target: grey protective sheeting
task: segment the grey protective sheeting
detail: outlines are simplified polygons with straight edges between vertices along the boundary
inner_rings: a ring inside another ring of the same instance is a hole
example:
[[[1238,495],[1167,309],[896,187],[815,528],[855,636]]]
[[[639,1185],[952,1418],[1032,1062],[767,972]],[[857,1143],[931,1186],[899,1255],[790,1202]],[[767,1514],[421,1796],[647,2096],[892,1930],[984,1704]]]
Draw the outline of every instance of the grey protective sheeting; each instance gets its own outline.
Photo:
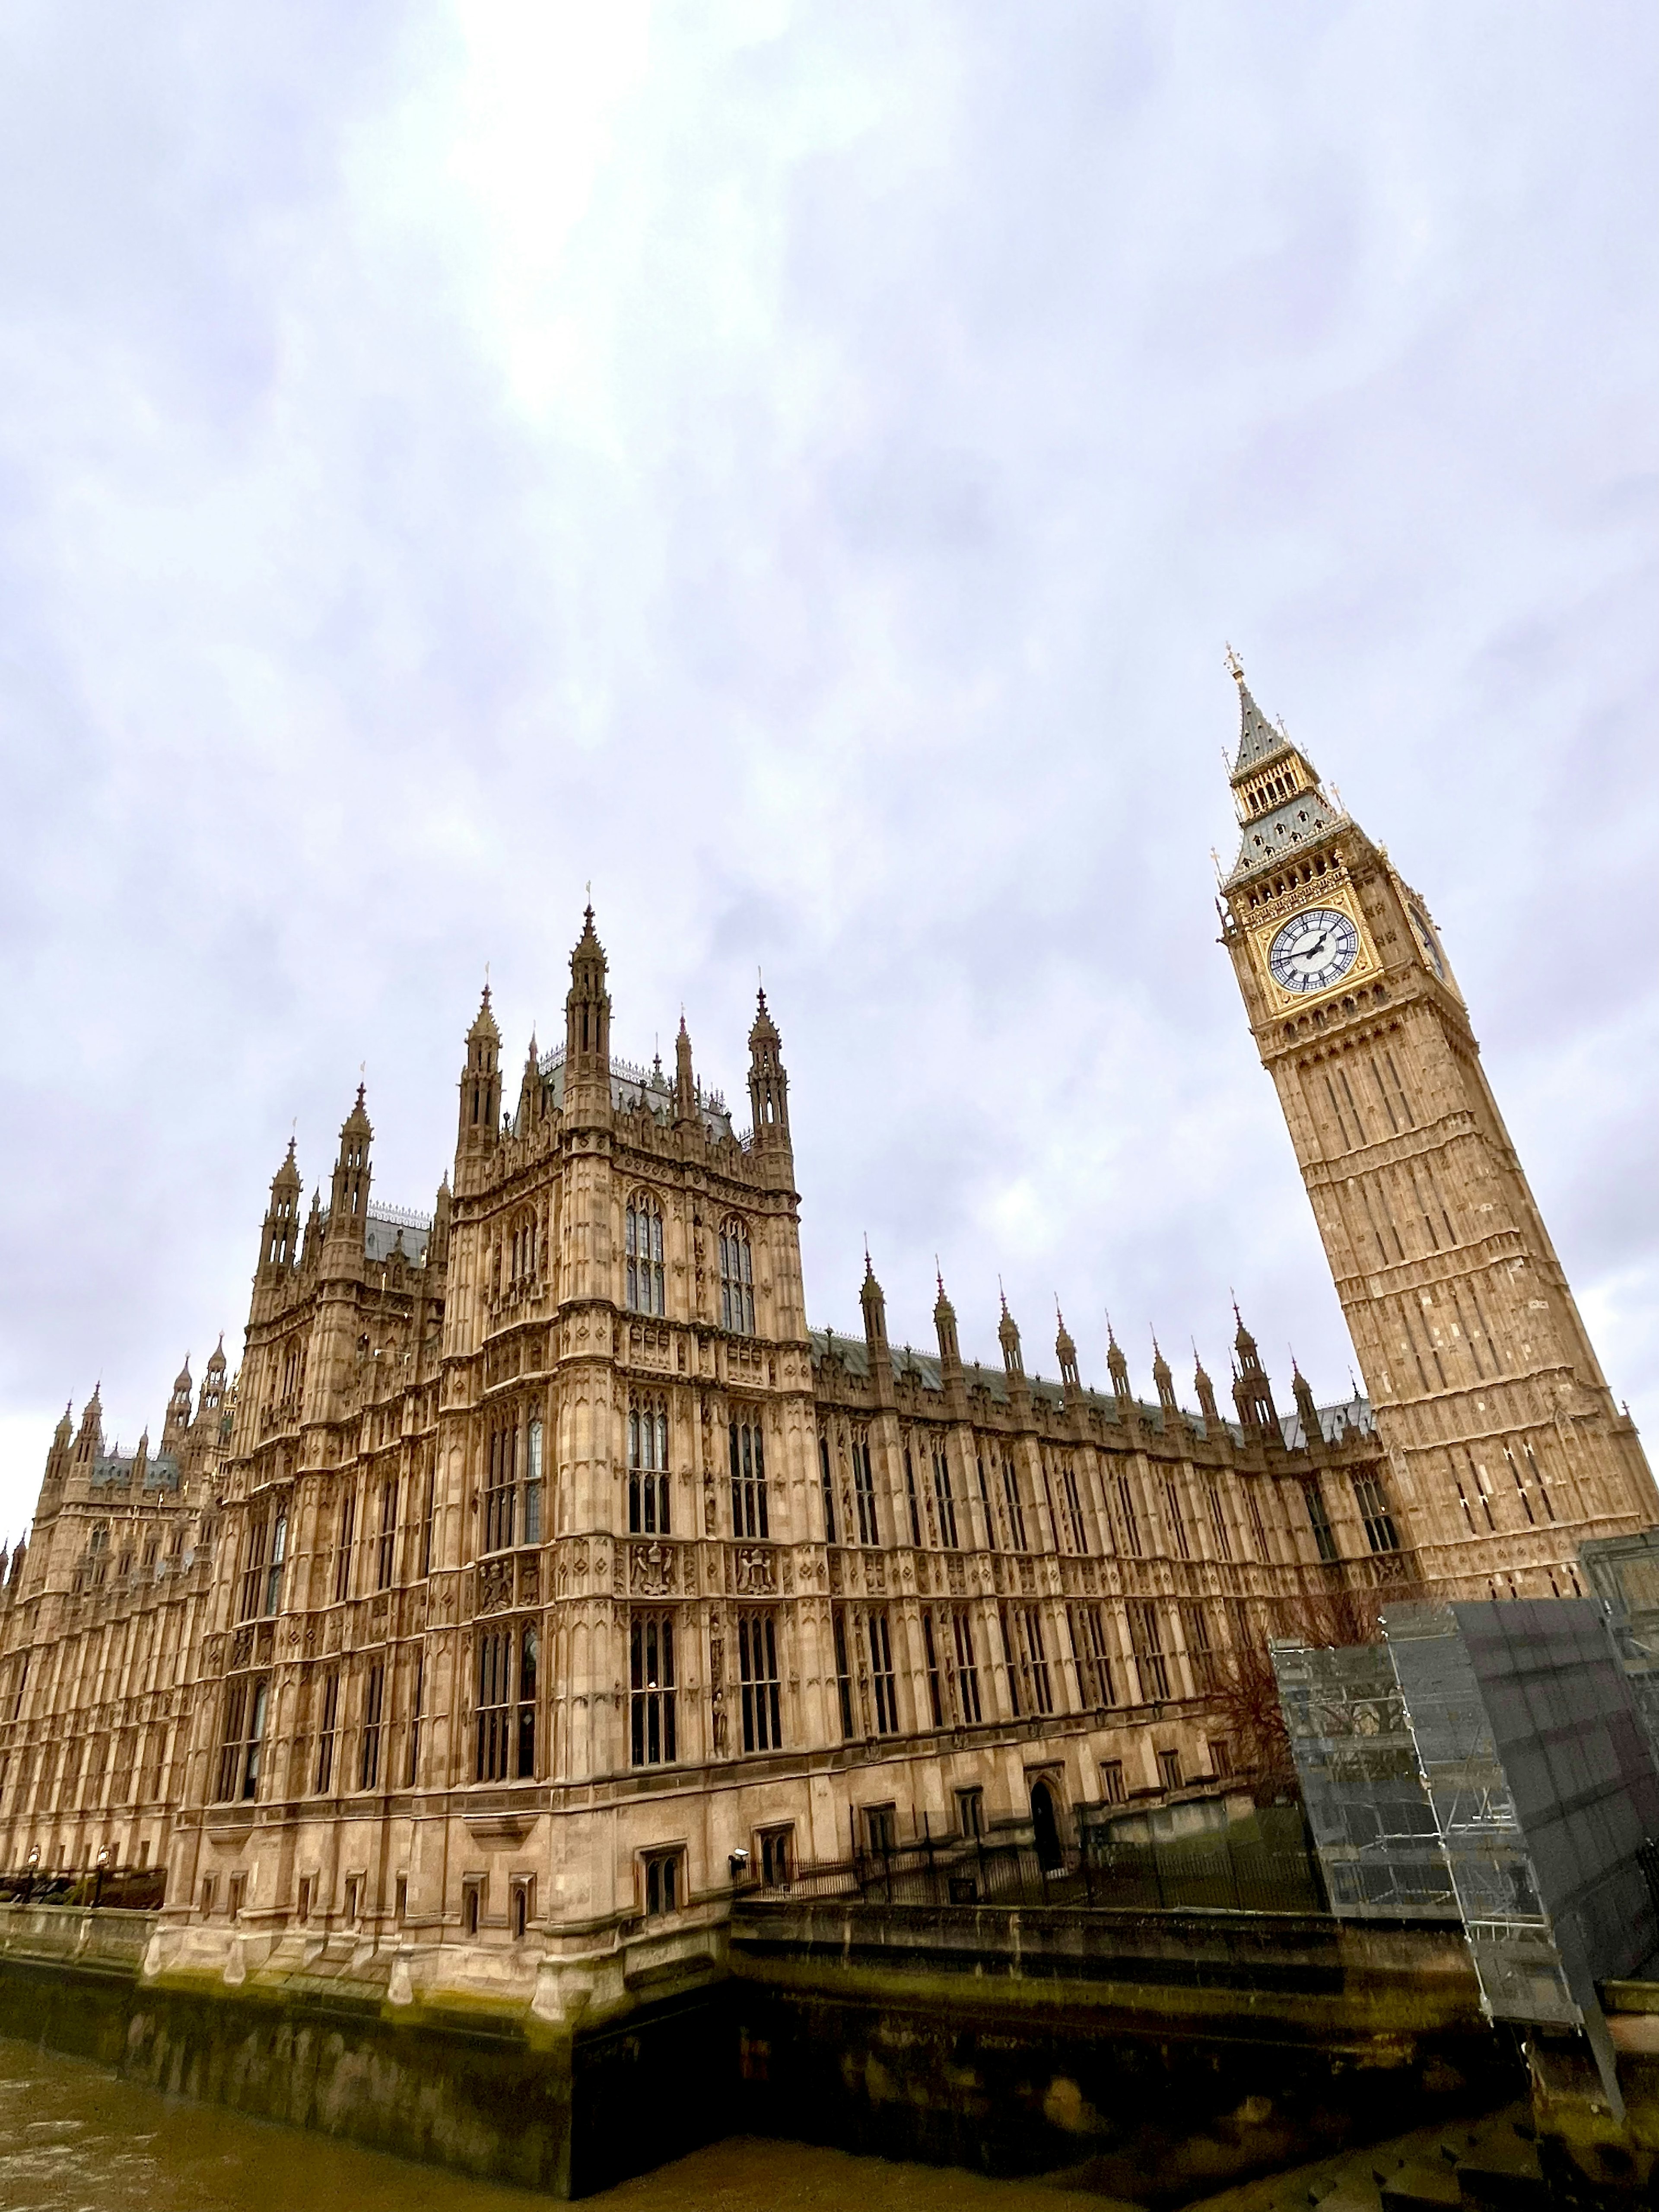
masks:
[[[1644,1838],[1659,1835],[1659,1771],[1622,1662],[1599,1605],[1580,1599],[1391,1607],[1383,1615],[1384,1644],[1337,1652],[1278,1646],[1273,1653],[1288,1728],[1334,1912],[1355,1918],[1445,1917],[1432,1870],[1437,1858],[1464,1928],[1490,2016],[1556,2027],[1583,2027],[1593,2045],[1613,2108],[1620,2109],[1613,2055],[1596,1995],[1597,1982],[1632,1973],[1659,1946],[1659,1923],[1637,1851]],[[1433,1850],[1419,1830],[1406,1765],[1408,1739],[1420,1806],[1432,1822]]]

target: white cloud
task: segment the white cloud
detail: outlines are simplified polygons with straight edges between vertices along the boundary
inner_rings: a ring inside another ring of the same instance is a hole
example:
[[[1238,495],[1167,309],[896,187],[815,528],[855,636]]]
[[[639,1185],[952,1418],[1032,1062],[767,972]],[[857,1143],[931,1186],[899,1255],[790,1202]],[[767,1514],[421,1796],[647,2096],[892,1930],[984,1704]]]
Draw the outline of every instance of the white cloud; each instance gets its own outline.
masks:
[[[1195,1331],[1216,1367],[1234,1285],[1276,1366],[1288,1339],[1321,1387],[1343,1387],[1349,1352],[1284,1132],[1216,945],[1207,851],[1231,830],[1217,755],[1232,732],[1222,639],[1433,902],[1470,996],[1502,1102],[1621,1395],[1659,1415],[1650,1118],[1654,592],[1652,19],[1641,9],[1078,7],[769,5],[125,11],[87,0],[10,19],[0,82],[0,795],[13,838],[0,898],[0,1101],[14,1192],[0,1239],[0,1502],[21,1516],[61,1399],[98,1376],[123,1435],[157,1419],[182,1346],[239,1330],[263,1193],[297,1111],[304,1168],[319,1176],[366,1057],[380,1188],[419,1203],[447,1163],[458,1048],[488,958],[514,1052],[556,1027],[585,882],[611,953],[619,1048],[643,1054],[687,1006],[702,1069],[738,1091],[754,966],[763,963],[792,1071],[812,1312],[850,1322],[867,1227],[898,1334],[926,1340],[939,1251],[972,1351],[992,1350],[999,1271],[1041,1367],[1056,1290],[1093,1373],[1108,1304],[1137,1370]]]

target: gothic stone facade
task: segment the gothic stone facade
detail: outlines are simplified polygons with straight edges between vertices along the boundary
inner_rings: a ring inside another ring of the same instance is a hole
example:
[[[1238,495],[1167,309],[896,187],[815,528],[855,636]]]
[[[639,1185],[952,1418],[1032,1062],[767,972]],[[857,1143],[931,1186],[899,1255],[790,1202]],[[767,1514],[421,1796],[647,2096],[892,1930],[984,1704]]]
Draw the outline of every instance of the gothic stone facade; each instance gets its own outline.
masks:
[[[1105,1392],[1085,1388],[1062,1322],[1057,1384],[1032,1379],[1006,1310],[994,1364],[965,1364],[941,1283],[935,1356],[892,1349],[873,1273],[855,1340],[807,1326],[786,1072],[763,997],[750,1038],[750,1131],[698,1085],[683,1024],[672,1078],[611,1057],[606,964],[589,917],[574,955],[563,1044],[529,1054],[509,1112],[489,994],[466,1039],[454,1168],[428,1218],[371,1199],[371,1130],[362,1093],[343,1127],[329,1200],[304,1219],[293,1146],[270,1186],[240,1372],[233,1389],[216,1356],[195,1413],[181,1375],[157,1459],[104,1455],[97,1402],[54,1438],[33,1534],[13,1563],[0,1615],[0,1865],[166,1863],[168,1897],[155,1970],[240,1975],[252,1957],[382,1959],[391,2002],[516,1990],[547,2021],[571,2020],[706,1938],[743,1863],[763,1877],[917,1833],[1072,1823],[1085,1804],[1167,1802],[1224,1780],[1229,1754],[1210,1696],[1232,1651],[1303,1593],[1399,1576],[1457,1589],[1577,1588],[1577,1543],[1652,1518],[1639,1447],[1612,1407],[1474,1063],[1465,1018],[1385,863],[1320,794],[1334,838],[1307,888],[1244,862],[1230,886],[1226,936],[1304,1160],[1383,1425],[1364,1399],[1321,1410],[1301,1376],[1285,1419],[1242,1322],[1228,1418],[1200,1369],[1186,1412],[1160,1354],[1144,1402],[1113,1342]],[[1268,998],[1283,912],[1318,890],[1364,948],[1309,1014]],[[1366,1173],[1401,1215],[1407,1184],[1470,1209],[1468,1265],[1455,1243],[1372,1267],[1350,1243]],[[1389,1065],[1412,1129],[1351,1160],[1317,1106],[1328,1067],[1354,1081],[1358,1043]],[[1492,1381],[1452,1371],[1451,1321],[1476,1312]],[[1407,1286],[1436,1317],[1417,1324],[1410,1389],[1392,1346]],[[1250,843],[1260,734],[1247,694],[1239,771]],[[1513,1466],[1513,1498],[1479,1472]]]

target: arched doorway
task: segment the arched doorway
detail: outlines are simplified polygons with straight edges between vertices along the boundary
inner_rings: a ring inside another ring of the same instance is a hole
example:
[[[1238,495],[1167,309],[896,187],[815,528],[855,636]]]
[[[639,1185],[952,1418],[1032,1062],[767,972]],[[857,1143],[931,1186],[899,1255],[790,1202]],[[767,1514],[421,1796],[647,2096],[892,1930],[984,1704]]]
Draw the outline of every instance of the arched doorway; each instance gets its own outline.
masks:
[[[1040,1865],[1045,1872],[1059,1869],[1064,1863],[1052,1790],[1046,1781],[1039,1779],[1031,1785],[1030,1802],[1035,1846]]]

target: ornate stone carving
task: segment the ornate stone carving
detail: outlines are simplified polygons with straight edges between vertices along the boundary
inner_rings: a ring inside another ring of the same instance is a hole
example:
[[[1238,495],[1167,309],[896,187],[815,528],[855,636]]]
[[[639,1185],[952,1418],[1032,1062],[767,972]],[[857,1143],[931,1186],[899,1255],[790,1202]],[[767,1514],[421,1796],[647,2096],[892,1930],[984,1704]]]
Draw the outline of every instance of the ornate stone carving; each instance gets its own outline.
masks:
[[[481,1615],[510,1609],[514,1602],[513,1563],[510,1558],[485,1562],[477,1571],[477,1595],[476,1610]]]
[[[252,1661],[253,1647],[253,1630],[250,1627],[239,1630],[233,1639],[230,1664],[233,1669],[246,1667]]]
[[[746,1547],[738,1551],[735,1561],[735,1587],[739,1594],[775,1595],[777,1586],[775,1557],[770,1552]]]
[[[643,1595],[663,1595],[674,1589],[676,1579],[676,1555],[674,1550],[656,1541],[647,1544],[635,1544],[629,1547],[629,1590]]]

